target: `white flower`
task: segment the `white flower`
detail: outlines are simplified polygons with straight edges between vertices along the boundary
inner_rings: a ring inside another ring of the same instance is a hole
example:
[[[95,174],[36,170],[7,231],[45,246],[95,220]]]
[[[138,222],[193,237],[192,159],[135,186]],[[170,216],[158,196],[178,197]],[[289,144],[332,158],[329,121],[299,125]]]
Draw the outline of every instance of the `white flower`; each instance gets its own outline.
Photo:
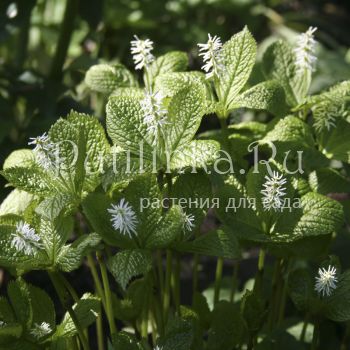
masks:
[[[279,172],[274,171],[272,177],[265,176],[266,181],[263,185],[264,189],[260,191],[263,195],[262,202],[264,210],[268,210],[272,209],[277,211],[283,207],[283,198],[286,194],[286,192],[283,192],[287,189],[285,187],[281,187],[288,181],[282,176],[284,175],[277,173]]]
[[[18,252],[22,252],[27,255],[35,255],[41,246],[40,242],[40,236],[36,234],[34,229],[27,223],[20,221],[16,226],[16,232],[11,235],[13,237],[11,242],[11,246],[15,248]]]
[[[167,119],[167,110],[163,108],[163,95],[158,91],[154,93],[150,92],[147,92],[144,99],[140,101],[140,104],[144,113],[144,122],[147,126],[147,131],[154,136],[158,136],[160,132],[163,132],[163,125],[168,124]]]
[[[7,324],[3,321],[0,321],[0,328],[3,327],[7,326],[5,325]]]
[[[193,214],[191,214],[187,215],[184,211],[184,220],[183,229],[188,231],[192,231],[192,230],[195,226],[195,222],[194,224],[195,218]]]
[[[303,73],[305,70],[312,71],[314,70],[314,66],[317,59],[315,55],[315,50],[316,42],[313,35],[317,29],[316,27],[310,27],[306,32],[299,35],[297,42],[297,46],[294,51],[296,56],[296,63],[297,71]]]
[[[52,161],[51,158],[53,155],[54,144],[50,142],[49,136],[45,133],[42,135],[34,138],[30,138],[30,142],[28,142],[28,145],[35,145],[33,151],[35,155],[36,162],[46,170],[50,169],[52,165]]]
[[[135,64],[135,69],[141,69],[146,66],[147,67],[153,60],[154,62],[154,57],[151,52],[153,49],[153,43],[152,41],[148,39],[144,40],[140,40],[135,34],[134,36],[135,40],[131,41],[131,54],[133,55],[133,59]]]
[[[324,268],[319,268],[318,273],[318,277],[316,277],[315,290],[320,294],[323,296],[327,295],[327,297],[331,295],[333,290],[337,288],[336,284],[338,280],[336,276],[336,268],[333,266],[329,265],[327,270]]]
[[[221,51],[222,45],[220,37],[216,36],[212,37],[209,33],[208,35],[208,39],[207,43],[203,44],[196,44],[200,47],[199,52],[200,50],[199,56],[203,56],[203,61],[205,64],[201,67],[206,73],[206,78],[208,79],[215,75],[218,76],[221,74],[224,67],[222,62],[222,58]]]
[[[110,214],[112,214],[111,220],[114,229],[119,230],[125,235],[128,234],[131,239],[132,237],[132,233],[136,234],[136,226],[138,222],[136,215],[131,205],[123,198],[122,198],[118,204],[112,204],[112,208],[107,209]]]
[[[47,322],[43,322],[40,324],[36,323],[34,324],[34,328],[32,328],[30,332],[34,337],[39,339],[51,333],[52,331],[52,330],[50,326]]]

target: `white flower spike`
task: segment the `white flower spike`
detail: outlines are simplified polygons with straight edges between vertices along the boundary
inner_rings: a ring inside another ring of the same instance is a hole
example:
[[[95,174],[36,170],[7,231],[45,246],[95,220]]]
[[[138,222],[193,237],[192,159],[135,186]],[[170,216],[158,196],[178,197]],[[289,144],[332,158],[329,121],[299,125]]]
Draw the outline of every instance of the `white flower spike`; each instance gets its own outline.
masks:
[[[187,215],[184,211],[184,222],[183,229],[187,231],[192,231],[195,225],[195,222],[194,224],[195,219],[194,215],[191,214]]]
[[[319,268],[318,272],[318,276],[316,278],[315,289],[320,295],[325,296],[329,296],[332,294],[333,290],[337,288],[336,284],[338,280],[336,276],[336,268],[333,266],[329,265],[327,270],[324,268]]]
[[[136,226],[138,222],[136,215],[131,205],[123,197],[118,204],[112,204],[111,208],[107,209],[111,216],[111,220],[114,230],[120,230],[121,233],[125,235],[129,235],[130,238],[132,238],[132,233],[136,234]]]
[[[153,62],[155,58],[151,52],[153,49],[153,43],[152,41],[148,39],[144,40],[139,39],[135,34],[134,36],[135,40],[131,41],[131,54],[133,55],[133,59],[135,64],[135,68],[136,70],[141,69],[148,66],[151,62]]]
[[[263,196],[262,202],[264,209],[268,211],[272,209],[276,211],[281,210],[283,206],[283,198],[286,194],[286,188],[281,186],[286,184],[287,180],[282,176],[284,175],[277,173],[279,172],[274,171],[272,177],[265,176],[266,181],[263,185],[264,189],[260,191]]]
[[[52,332],[52,330],[50,326],[47,322],[42,322],[41,324],[35,323],[33,328],[30,333],[36,338],[39,339],[45,336],[46,336]]]
[[[314,38],[314,34],[317,29],[316,27],[311,27],[304,33],[300,34],[297,41],[297,45],[294,51],[296,56],[296,62],[295,62],[298,72],[302,73],[306,70],[307,71],[313,71],[317,58],[315,55],[315,50],[316,42]]]
[[[46,170],[50,169],[52,165],[52,160],[51,162],[50,156],[52,156],[52,152],[54,148],[54,144],[50,141],[49,137],[46,133],[46,132],[42,135],[34,138],[30,138],[28,145],[35,145],[33,151],[35,155],[36,162],[42,167]]]
[[[16,226],[16,232],[11,235],[13,237],[11,242],[11,246],[15,248],[18,252],[22,252],[27,255],[32,255],[34,256],[41,247],[40,236],[36,234],[34,229],[27,223],[20,221]]]
[[[222,45],[220,37],[216,36],[212,37],[209,33],[208,35],[208,39],[207,43],[203,44],[202,43],[198,44],[200,53],[199,52],[199,56],[203,56],[203,61],[205,64],[201,67],[206,73],[206,78],[208,79],[214,76],[219,76],[222,72],[224,67],[222,62],[222,58],[221,51]]]
[[[163,95],[158,91],[154,93],[150,92],[147,92],[144,99],[140,101],[140,104],[144,113],[144,122],[147,126],[147,131],[156,137],[158,136],[160,132],[163,132],[163,125],[168,124],[167,117],[167,110],[163,108]]]

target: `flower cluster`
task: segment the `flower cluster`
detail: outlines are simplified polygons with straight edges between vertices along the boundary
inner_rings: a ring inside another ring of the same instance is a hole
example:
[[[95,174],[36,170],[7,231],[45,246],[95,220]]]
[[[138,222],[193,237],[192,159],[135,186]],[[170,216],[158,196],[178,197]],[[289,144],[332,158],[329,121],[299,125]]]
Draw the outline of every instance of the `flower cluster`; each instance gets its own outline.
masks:
[[[114,229],[119,230],[122,234],[127,235],[132,239],[132,233],[136,234],[136,226],[138,222],[136,215],[131,205],[123,197],[118,204],[112,204],[111,208],[107,209],[110,214],[112,215],[111,220]]]
[[[266,181],[263,185],[264,189],[260,191],[263,196],[262,203],[265,210],[270,210],[272,209],[276,211],[280,210],[283,206],[283,198],[286,194],[286,188],[281,186],[286,185],[286,180],[283,175],[278,173],[279,172],[274,171],[272,177],[265,176]]]
[[[45,133],[42,135],[34,138],[30,138],[28,145],[35,145],[35,146],[33,150],[35,157],[36,161],[40,166],[46,170],[50,169],[52,166],[52,160],[51,158],[53,149],[55,148],[54,144],[50,141],[49,136]]]
[[[220,37],[216,36],[212,37],[209,33],[208,35],[208,39],[207,43],[203,44],[196,44],[200,47],[199,52],[200,50],[199,56],[203,56],[203,61],[205,64],[201,67],[206,73],[206,78],[208,79],[214,76],[219,76],[222,72],[224,67],[222,61],[222,57],[221,53],[222,43]]]
[[[319,268],[318,273],[318,277],[316,277],[315,290],[320,294],[323,296],[327,295],[327,297],[331,295],[333,290],[337,288],[336,284],[338,280],[336,276],[336,268],[333,266],[329,265],[327,270],[324,268]]]
[[[297,46],[294,51],[296,56],[296,63],[297,71],[302,73],[306,70],[309,71],[313,71],[315,63],[317,59],[315,55],[315,50],[316,42],[314,38],[314,34],[317,29],[316,27],[310,27],[306,32],[299,35],[297,43]]]
[[[43,322],[40,324],[36,323],[35,322],[34,327],[30,332],[35,338],[39,339],[45,336],[46,336],[52,332],[52,330],[50,326],[47,322]]]
[[[151,52],[153,49],[153,43],[150,39],[143,40],[139,39],[136,35],[134,36],[135,40],[131,41],[131,54],[133,55],[133,59],[135,64],[135,68],[136,70],[141,69],[148,66],[150,63],[154,61],[154,57],[152,53]]]
[[[151,135],[155,136],[155,142],[160,132],[163,132],[163,125],[168,124],[167,117],[167,110],[163,108],[163,96],[159,91],[154,93],[150,92],[147,92],[144,99],[140,101],[141,106],[144,113],[144,122],[147,126],[147,130]]]
[[[27,223],[20,221],[16,226],[16,232],[11,235],[12,237],[11,246],[15,248],[18,252],[22,252],[27,255],[32,255],[34,256],[41,247],[40,236],[36,234],[34,229]]]

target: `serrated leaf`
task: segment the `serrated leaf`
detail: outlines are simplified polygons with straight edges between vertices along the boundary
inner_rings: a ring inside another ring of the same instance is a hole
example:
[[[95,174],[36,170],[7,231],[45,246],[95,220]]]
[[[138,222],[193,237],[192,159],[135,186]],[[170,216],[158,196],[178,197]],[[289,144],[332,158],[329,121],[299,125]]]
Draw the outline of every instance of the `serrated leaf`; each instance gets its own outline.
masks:
[[[144,159],[152,160],[152,144],[147,133],[147,126],[143,121],[144,113],[141,107],[139,98],[122,96],[111,96],[106,107],[107,118],[106,116],[107,131],[114,144],[119,146],[137,155],[141,153],[140,145],[142,145],[142,155]]]
[[[12,214],[21,215],[22,215],[27,208],[34,199],[35,197],[31,194],[27,192],[16,189],[13,189],[9,194],[3,201],[0,206],[0,215]]]
[[[168,107],[169,123],[166,127],[165,131],[168,136],[166,140],[167,144],[167,148],[169,151],[173,151],[182,147],[192,140],[200,125],[204,112],[203,104],[204,100],[203,91],[195,85],[192,85],[187,88],[180,90],[171,100]]]
[[[284,90],[280,84],[277,81],[271,80],[269,81],[263,82],[256,85],[239,95],[233,105],[231,105],[231,108],[236,108],[243,107],[247,108],[260,110],[264,110],[268,111],[276,116],[284,116],[288,110],[285,100],[285,94]]]
[[[346,193],[350,192],[350,181],[338,172],[337,170],[328,168],[322,168],[316,170],[309,174],[309,183],[312,190],[321,194],[326,195],[330,193]]]
[[[255,62],[256,54],[256,43],[247,27],[245,27],[242,31],[236,34],[228,41],[223,45],[222,50],[223,63],[226,69],[220,77],[221,101],[226,109],[229,110],[233,102],[246,83],[250,75]]]
[[[169,211],[165,214],[153,232],[146,238],[145,247],[149,249],[162,248],[167,247],[179,237],[183,228],[184,222],[184,215],[183,211],[180,206],[174,205],[176,206],[171,207]]]
[[[4,161],[3,168],[4,170],[10,168],[18,166],[21,167],[26,168],[24,167],[29,167],[34,163],[35,159],[34,154],[31,150],[27,149],[21,149],[13,151]]]
[[[128,284],[132,278],[142,275],[146,274],[152,267],[152,256],[148,251],[139,249],[134,249],[130,250],[125,250],[117,254],[108,260],[108,267],[114,277],[121,287],[125,290]]]
[[[96,319],[100,311],[100,300],[96,297],[89,293],[85,293],[77,303],[73,306],[73,310],[75,313],[78,321],[80,325],[83,329],[86,328],[93,323]],[[68,313],[66,313],[63,320],[56,330],[53,336],[53,339],[60,337],[71,337],[78,333],[73,321]]]
[[[195,253],[200,254],[205,256],[209,256],[220,257],[230,259],[235,259],[240,257],[240,249],[239,244],[235,236],[231,232],[223,230],[216,230],[200,236],[194,240],[189,242],[184,242],[176,244],[175,248],[181,252]]]
[[[186,168],[190,168],[195,169],[202,168],[207,169],[207,166],[215,162],[218,157],[220,146],[218,142],[210,140],[193,140],[187,144],[175,150],[172,155],[170,165],[172,170],[184,171]]]
[[[186,70],[188,63],[188,57],[185,52],[177,51],[173,51],[165,54],[157,58],[150,66],[148,72],[151,82],[153,82],[156,77],[167,73],[174,72],[180,72]]]
[[[99,92],[106,94],[110,94],[118,87],[130,87],[136,85],[135,80],[130,71],[123,65],[118,63],[112,65],[104,64],[98,64],[90,67],[86,74],[85,78],[85,82],[91,90]]]
[[[140,350],[144,349],[142,347],[137,340],[137,338],[133,335],[127,333],[123,331],[113,336],[112,339],[113,348],[110,349],[113,350],[121,349],[125,350]]]
[[[72,244],[67,245],[61,248],[56,261],[57,266],[64,272],[70,272],[78,268],[81,264],[83,259],[87,254],[95,249],[99,245],[101,238],[98,234],[94,233],[90,233],[92,234],[82,236],[78,239]]]
[[[285,41],[278,41],[270,45],[266,51],[263,58],[263,69],[264,73],[268,79],[276,79],[283,87],[286,94],[288,104],[293,107],[301,103],[307,92],[309,83],[309,78],[305,78],[299,74],[297,72],[295,65],[295,55],[290,46]]]
[[[212,317],[212,322],[211,326],[209,330],[208,339],[208,350],[213,350],[232,349],[235,345],[239,344],[242,338],[244,330],[244,321],[240,313],[238,305],[235,305],[226,301],[220,301],[215,307]]]

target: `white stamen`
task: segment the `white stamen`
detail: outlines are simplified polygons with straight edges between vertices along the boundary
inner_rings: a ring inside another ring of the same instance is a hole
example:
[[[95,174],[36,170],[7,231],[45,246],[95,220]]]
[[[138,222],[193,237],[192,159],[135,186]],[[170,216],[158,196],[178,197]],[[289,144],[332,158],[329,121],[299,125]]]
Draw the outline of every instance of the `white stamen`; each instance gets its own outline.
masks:
[[[318,277],[316,277],[315,289],[320,295],[325,296],[325,295],[329,296],[332,294],[333,290],[337,288],[336,284],[338,280],[336,276],[336,268],[333,266],[329,265],[327,270],[324,268],[319,268],[318,273]]]
[[[154,57],[151,52],[153,49],[153,43],[152,41],[148,39],[144,40],[139,39],[135,34],[134,36],[135,40],[131,41],[131,54],[133,55],[133,59],[135,64],[135,69],[137,70],[149,66],[150,63],[154,61]]]
[[[122,198],[118,204],[112,204],[112,208],[107,209],[110,214],[112,214],[111,221],[114,229],[121,231],[122,234],[127,235],[132,239],[132,233],[137,234],[136,230],[136,226],[138,222],[136,215],[131,205],[123,198]]]

